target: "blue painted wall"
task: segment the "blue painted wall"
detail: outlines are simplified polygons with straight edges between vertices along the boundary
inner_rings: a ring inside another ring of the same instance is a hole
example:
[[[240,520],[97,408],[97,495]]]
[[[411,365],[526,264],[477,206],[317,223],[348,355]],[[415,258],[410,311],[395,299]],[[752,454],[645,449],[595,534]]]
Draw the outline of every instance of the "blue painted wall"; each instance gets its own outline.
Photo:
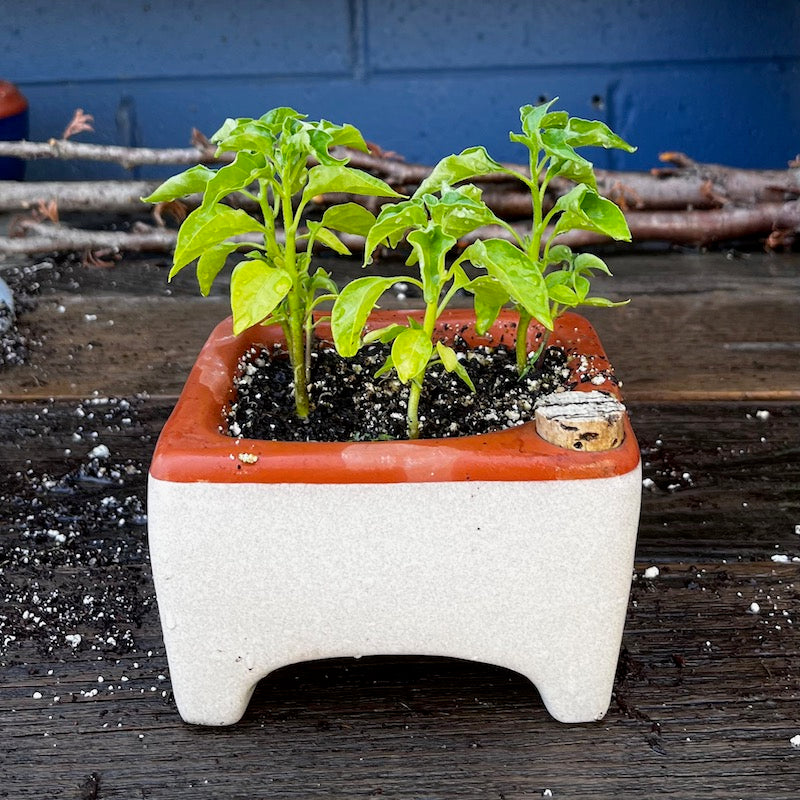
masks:
[[[31,139],[44,139],[60,134],[76,106],[95,114],[96,134],[81,134],[77,140],[160,146],[185,145],[192,126],[211,134],[226,116],[257,116],[272,106],[290,104],[310,115],[358,124],[367,138],[412,160],[431,163],[446,154],[480,142],[497,158],[519,160],[519,147],[507,141],[521,104],[560,95],[560,106],[577,115],[603,119],[640,148],[635,155],[598,152],[593,160],[602,167],[646,169],[656,164],[660,150],[683,150],[698,159],[751,167],[781,167],[800,150],[800,3],[795,0],[617,0],[542,0],[530,2],[471,0],[238,0],[232,3],[207,0],[26,0],[0,0],[0,77],[16,82],[30,102]],[[123,170],[105,165],[38,162],[29,167],[29,178],[120,176]]]

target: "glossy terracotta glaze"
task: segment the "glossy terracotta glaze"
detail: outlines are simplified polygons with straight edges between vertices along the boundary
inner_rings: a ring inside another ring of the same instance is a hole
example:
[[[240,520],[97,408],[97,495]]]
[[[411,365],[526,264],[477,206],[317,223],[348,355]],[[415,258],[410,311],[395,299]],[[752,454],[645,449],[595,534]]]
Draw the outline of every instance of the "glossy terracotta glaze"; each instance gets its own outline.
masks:
[[[491,434],[458,438],[399,441],[326,443],[273,442],[232,437],[223,433],[225,409],[231,400],[233,382],[240,356],[252,345],[272,346],[282,338],[279,327],[254,327],[238,337],[233,335],[230,318],[219,324],[200,353],[174,411],[164,427],[153,457],[150,473],[156,479],[175,482],[348,484],[447,481],[516,481],[606,478],[630,472],[639,463],[639,449],[627,418],[625,422],[625,439],[619,447],[603,453],[573,452],[551,445],[539,437],[532,422]],[[584,318],[568,312],[558,320],[550,343],[589,357],[596,371],[610,368],[595,331]],[[505,312],[487,335],[480,338],[471,328],[471,312],[457,310],[445,312],[440,321],[440,332],[447,341],[459,334],[471,344],[514,344],[515,314]],[[370,319],[370,328],[382,327],[401,314],[403,318],[414,312],[378,312]],[[582,383],[575,372],[576,389],[588,391],[599,388],[588,381]],[[600,388],[619,397],[618,388],[608,380]],[[258,458],[252,463],[243,463],[238,457],[241,452]],[[535,349],[538,329],[531,327],[530,349]],[[318,332],[323,339],[330,335],[329,329],[321,325]],[[570,361],[573,370],[577,370],[577,358]]]

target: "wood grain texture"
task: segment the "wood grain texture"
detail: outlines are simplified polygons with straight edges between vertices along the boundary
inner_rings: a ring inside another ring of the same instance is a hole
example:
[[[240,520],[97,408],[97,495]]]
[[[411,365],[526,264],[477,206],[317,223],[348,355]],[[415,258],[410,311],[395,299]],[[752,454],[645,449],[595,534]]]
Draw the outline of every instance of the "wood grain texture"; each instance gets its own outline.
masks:
[[[618,256],[608,260],[616,277],[596,279],[596,293],[616,299],[632,299],[630,305],[617,309],[588,309],[586,315],[596,328],[618,374],[623,379],[625,399],[646,401],[761,400],[800,400],[800,370],[796,369],[800,346],[800,256],[768,256],[752,254],[730,260],[721,254],[698,255]],[[222,279],[209,298],[199,297],[191,270],[183,270],[172,284],[166,285],[167,261],[130,259],[107,271],[76,267],[44,272],[40,306],[22,321],[43,344],[33,351],[31,367],[7,369],[0,377],[0,397],[11,398],[124,394],[145,391],[152,395],[177,396],[198,351],[214,325],[229,313],[226,280]],[[320,264],[333,272],[338,282],[363,273],[358,262],[347,259],[321,259]],[[419,296],[400,297],[390,292],[381,300],[384,307],[420,306]],[[397,274],[403,269],[397,261],[381,261],[371,270],[377,274]]]
[[[109,514],[105,499],[112,494],[121,508],[142,508],[150,454],[190,362],[226,302],[220,291],[207,301],[196,299],[190,280],[164,291],[159,263],[124,262],[119,270],[64,274],[43,287],[41,308],[24,323],[47,335],[31,366],[0,375],[4,395],[20,399],[0,401],[0,790],[0,797],[28,800],[171,800],[335,797],[482,798],[529,800],[550,789],[555,798],[795,798],[800,784],[800,754],[788,741],[800,732],[800,565],[790,560],[800,555],[800,406],[794,355],[797,258],[729,261],[691,257],[614,262],[619,290],[635,301],[620,312],[596,313],[597,328],[626,383],[628,405],[644,459],[643,511],[624,642],[611,709],[602,723],[566,726],[549,719],[534,687],[514,673],[484,664],[423,657],[343,659],[292,665],[261,681],[242,723],[223,730],[182,725],[172,699],[147,555],[145,524]],[[719,336],[710,355],[715,385],[691,388],[702,367],[687,346],[705,325]],[[100,442],[109,448],[108,463],[125,466],[117,483],[96,479],[87,454]],[[93,391],[130,401],[130,410],[72,399]],[[718,331],[710,317],[718,306],[745,314]],[[47,535],[48,527],[72,532],[63,544]],[[789,401],[738,399],[753,391],[761,398],[789,395]],[[639,305],[632,327],[617,318]],[[74,633],[83,637],[75,648],[64,636]],[[660,574],[647,580],[643,572],[655,565]]]

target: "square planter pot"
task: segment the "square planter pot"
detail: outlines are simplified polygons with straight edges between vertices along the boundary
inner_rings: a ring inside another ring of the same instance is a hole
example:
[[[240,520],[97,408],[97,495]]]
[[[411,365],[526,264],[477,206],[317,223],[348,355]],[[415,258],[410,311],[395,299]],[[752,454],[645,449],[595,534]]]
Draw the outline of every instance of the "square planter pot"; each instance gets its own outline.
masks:
[[[639,449],[626,414],[623,442],[609,451],[570,451],[539,438],[533,421],[498,433],[450,439],[333,443],[292,443],[233,438],[222,431],[239,358],[252,344],[273,345],[280,337],[279,329],[256,327],[234,338],[229,319],[216,328],[203,349],[157,445],[149,475],[149,539],[153,572],[175,699],[184,721],[209,725],[234,724],[243,714],[257,681],[282,665],[313,659],[381,654],[435,655],[482,661],[513,669],[533,681],[550,713],[561,722],[600,720],[609,703],[627,607],[641,494]],[[551,342],[591,357],[595,367],[609,367],[593,329],[582,317],[568,313],[560,318]],[[511,343],[515,318],[507,314],[484,338],[465,330],[469,343]],[[445,334],[462,333],[472,317],[453,311],[442,320]],[[581,380],[580,359],[571,359],[578,390],[598,388]],[[388,323],[389,311],[373,318],[375,328]],[[608,380],[601,388],[616,395],[616,386]]]

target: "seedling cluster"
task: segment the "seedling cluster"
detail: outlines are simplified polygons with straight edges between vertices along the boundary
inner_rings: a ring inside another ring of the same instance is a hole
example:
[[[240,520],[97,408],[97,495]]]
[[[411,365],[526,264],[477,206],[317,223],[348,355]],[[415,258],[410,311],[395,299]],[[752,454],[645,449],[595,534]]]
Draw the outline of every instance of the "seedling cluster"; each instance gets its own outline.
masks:
[[[232,162],[216,170],[199,165],[169,179],[145,200],[159,203],[202,192],[202,204],[187,217],[180,228],[170,278],[195,260],[200,291],[206,295],[229,255],[240,249],[247,251],[231,275],[231,302],[234,330],[237,334],[255,324],[279,324],[283,330],[293,371],[296,413],[301,419],[309,415],[308,378],[313,331],[320,318],[312,312],[323,302],[333,303],[330,318],[335,348],[342,357],[353,357],[363,345],[378,341],[392,346],[376,377],[393,371],[408,388],[407,425],[409,438],[420,436],[419,400],[428,367],[437,363],[475,389],[455,350],[435,338],[436,321],[459,289],[473,295],[477,332],[486,333],[504,306],[511,306],[519,316],[515,347],[517,370],[523,376],[547,345],[547,335],[534,353],[528,353],[528,330],[534,320],[551,332],[554,320],[568,307],[621,305],[590,294],[593,274],[611,272],[599,256],[574,252],[556,239],[572,230],[592,231],[619,241],[630,241],[630,232],[621,209],[598,193],[593,164],[576,151],[585,146],[635,150],[601,122],[571,117],[564,111],[550,111],[553,102],[520,108],[521,132],[509,136],[528,150],[528,171],[514,170],[494,160],[482,146],[442,158],[411,198],[403,198],[383,181],[347,165],[347,158],[331,154],[335,146],[368,151],[362,135],[354,126],[310,121],[289,107],[274,109],[258,119],[229,119],[212,138],[219,151],[236,154]],[[409,274],[391,277],[365,276],[351,281],[339,291],[326,270],[311,271],[313,245],[318,242],[341,254],[350,254],[340,233],[365,236],[365,268],[380,245],[396,248],[403,238],[410,245]],[[470,180],[497,173],[509,175],[530,189],[532,209],[530,228],[523,234],[493,213]],[[424,317],[365,332],[367,321],[384,293],[399,282],[420,288],[425,305]],[[330,192],[390,198],[377,216],[352,201],[329,207],[318,222],[304,220],[304,211],[313,198]],[[509,238],[478,238],[454,259],[449,257],[461,238],[491,224],[507,230]],[[548,209],[545,205],[547,187],[558,177],[576,184]],[[259,217],[221,202],[235,192],[251,198],[260,210]]]

